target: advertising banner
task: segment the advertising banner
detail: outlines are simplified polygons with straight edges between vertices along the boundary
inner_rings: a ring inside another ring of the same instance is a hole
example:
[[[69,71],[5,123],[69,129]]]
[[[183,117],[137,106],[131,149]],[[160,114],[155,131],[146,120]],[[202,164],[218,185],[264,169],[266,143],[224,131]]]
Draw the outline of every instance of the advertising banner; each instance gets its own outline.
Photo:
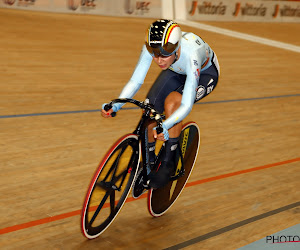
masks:
[[[34,10],[56,12],[70,13],[89,14],[93,14],[111,16],[145,17],[146,18],[161,18],[162,14],[162,0],[150,0],[146,1],[128,0],[0,0],[0,7],[9,8],[16,8]]]
[[[65,11],[76,13],[83,13],[103,15],[110,16],[125,16],[146,17],[150,18],[155,17],[161,17],[161,0],[142,1],[130,0],[54,0],[54,6],[56,10]]]
[[[51,7],[51,1],[53,0],[0,0],[0,7],[6,8],[25,9],[43,11],[49,11],[49,10]]]
[[[186,0],[186,20],[199,21],[203,20],[216,21],[240,21],[263,22],[300,22],[300,3],[291,1],[240,1],[222,0],[210,0],[204,1]]]
[[[85,14],[91,14],[109,16],[121,16],[147,18],[160,18],[165,17],[165,13],[168,13],[167,17],[172,18],[173,14],[173,8],[175,8],[176,18],[184,19],[194,21],[236,21],[265,22],[300,22],[300,1],[265,1],[251,0],[247,1],[219,0],[174,0],[170,2],[170,0],[150,0],[146,1],[130,0],[0,0],[0,7],[7,8],[13,8],[43,11]]]

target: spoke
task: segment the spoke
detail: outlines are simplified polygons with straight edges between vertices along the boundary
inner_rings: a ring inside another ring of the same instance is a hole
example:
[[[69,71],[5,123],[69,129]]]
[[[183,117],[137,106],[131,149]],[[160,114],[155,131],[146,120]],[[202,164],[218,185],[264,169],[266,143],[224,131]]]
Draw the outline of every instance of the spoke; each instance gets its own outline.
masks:
[[[105,203],[105,202],[110,194],[109,190],[108,193],[107,191],[104,197],[101,201],[94,214],[93,215],[93,216],[89,222],[90,227],[91,226],[98,215],[100,211]]]
[[[110,169],[106,175],[103,180],[105,182],[106,180],[113,170],[114,170],[114,172],[113,176],[115,175],[116,169],[117,166],[120,159],[122,155],[126,149],[128,147],[123,147],[119,153],[117,157],[114,161]]]
[[[128,146],[124,147],[123,147],[118,156],[115,160],[113,164],[111,165],[115,167],[117,166],[122,155],[125,151],[127,147]]]
[[[114,189],[111,193],[110,198],[110,203],[111,215],[113,215],[115,208],[115,191]]]
[[[123,184],[125,179],[128,172],[128,171],[133,164],[135,160],[136,157],[135,156],[134,151],[131,157],[125,170],[117,176],[115,176],[115,180],[116,180],[115,182],[121,178],[122,176],[122,180],[118,188],[118,190],[121,189],[121,188]]]

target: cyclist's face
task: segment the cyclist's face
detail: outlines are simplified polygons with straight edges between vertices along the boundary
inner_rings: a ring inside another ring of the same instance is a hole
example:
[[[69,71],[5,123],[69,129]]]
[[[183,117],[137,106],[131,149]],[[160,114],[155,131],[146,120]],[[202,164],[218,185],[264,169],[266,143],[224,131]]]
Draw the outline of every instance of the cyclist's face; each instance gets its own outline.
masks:
[[[172,56],[155,56],[157,55],[153,56],[153,58],[154,62],[163,70],[164,70],[168,69],[173,62],[174,62],[175,58],[175,54],[170,55]]]

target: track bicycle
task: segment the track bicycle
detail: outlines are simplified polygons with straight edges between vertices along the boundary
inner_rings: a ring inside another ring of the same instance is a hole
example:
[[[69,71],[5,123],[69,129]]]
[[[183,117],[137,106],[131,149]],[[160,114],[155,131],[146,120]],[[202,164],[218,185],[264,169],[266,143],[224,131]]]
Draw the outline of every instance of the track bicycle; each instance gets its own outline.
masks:
[[[123,99],[114,99],[104,108],[109,111],[114,103],[132,103],[143,110],[141,118],[134,132],[123,136],[110,148],[96,170],[88,188],[84,201],[81,213],[81,228],[83,235],[89,239],[93,239],[97,237],[107,229],[117,216],[125,202],[128,196],[137,176],[142,176],[146,186],[147,176],[151,167],[148,159],[149,157],[147,125],[154,120],[157,124],[157,132],[162,133],[162,121],[165,117],[160,114],[150,104],[132,99],[125,98]],[[168,184],[161,188],[155,189],[150,188],[148,191],[147,201],[149,213],[154,217],[158,217],[162,215],[172,206],[179,196],[188,180],[194,166],[198,152],[200,143],[200,130],[195,122],[189,122],[183,126],[178,149],[176,153],[176,163]],[[160,165],[162,153],[164,149],[164,143],[157,150],[157,154],[155,162],[151,170],[156,171]],[[113,112],[112,116],[116,115]]]

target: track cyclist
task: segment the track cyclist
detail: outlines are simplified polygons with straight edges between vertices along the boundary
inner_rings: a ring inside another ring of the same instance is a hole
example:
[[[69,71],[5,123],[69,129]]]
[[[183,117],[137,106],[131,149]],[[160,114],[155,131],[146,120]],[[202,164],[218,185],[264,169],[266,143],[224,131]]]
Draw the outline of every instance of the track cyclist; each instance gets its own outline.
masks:
[[[162,70],[147,95],[147,100],[157,110],[161,113],[165,112],[166,119],[163,123],[163,132],[157,135],[155,122],[149,124],[148,129],[148,141],[150,166],[155,160],[155,148],[156,140],[160,140],[165,142],[165,151],[159,169],[149,173],[148,180],[146,188],[160,188],[167,184],[170,178],[172,171],[175,167],[175,152],[179,142],[179,138],[182,127],[182,121],[191,111],[194,103],[205,97],[214,90],[217,84],[220,71],[217,56],[207,43],[201,37],[189,32],[182,32],[180,26],[172,20],[163,19],[155,21],[149,26],[139,60],[133,73],[130,79],[121,92],[118,98],[132,98],[137,92],[143,83],[152,62],[153,60]],[[111,117],[112,112],[116,112],[122,107],[122,103],[115,103],[111,110],[105,111],[103,103],[101,114],[106,118]]]

